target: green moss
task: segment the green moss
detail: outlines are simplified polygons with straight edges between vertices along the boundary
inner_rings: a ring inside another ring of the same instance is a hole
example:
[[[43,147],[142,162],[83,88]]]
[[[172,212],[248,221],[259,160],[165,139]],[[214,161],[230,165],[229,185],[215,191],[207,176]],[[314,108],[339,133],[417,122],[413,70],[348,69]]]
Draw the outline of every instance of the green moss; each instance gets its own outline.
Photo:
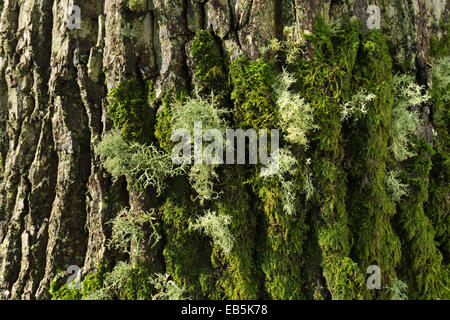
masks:
[[[121,294],[124,300],[151,300],[152,295],[155,291],[153,286],[150,281],[155,274],[151,271],[151,266],[140,265],[133,267],[131,274],[124,287]]]
[[[3,180],[3,177],[5,172],[4,165],[4,161],[2,156],[0,156],[0,174]]]
[[[63,286],[59,287],[57,286],[56,282],[52,281],[50,284],[50,295],[52,296],[51,300],[81,300],[82,296],[82,295],[79,289],[69,289],[67,285],[65,283]]]
[[[430,174],[430,179],[429,198],[426,207],[426,214],[433,223],[434,228],[436,232],[436,239],[439,244],[439,248],[444,258],[444,263],[448,265],[450,261],[450,185],[447,181],[450,181],[450,140],[449,136],[450,130],[450,57],[445,57],[434,61],[433,76],[432,96],[433,102],[433,116],[432,123],[435,130],[435,135],[433,139],[433,144],[435,152],[432,158],[432,168]]]
[[[168,92],[162,99],[162,104],[159,109],[156,115],[156,120],[155,129],[154,133],[159,142],[161,148],[170,154],[172,150],[176,143],[171,140],[172,128],[172,109],[177,102],[181,103],[186,100],[186,95],[184,91],[180,91],[179,93],[173,94],[172,92]]]
[[[218,291],[212,298],[239,299],[257,299],[261,297],[261,287],[262,281],[257,261],[255,261],[255,254],[257,246],[257,215],[251,206],[252,200],[246,187],[240,183],[249,174],[241,166],[237,170],[234,168],[226,168],[223,174],[223,178],[221,182],[218,186],[222,191],[222,195],[214,205],[215,209],[220,214],[227,215],[232,218],[230,228],[232,236],[233,234],[235,245],[229,255],[225,255],[214,246],[211,258],[212,263],[219,274],[216,280]]]
[[[275,78],[273,85],[276,102],[276,113],[270,121],[274,122],[274,127],[282,129],[280,154],[278,171],[274,175],[268,176],[256,176],[251,178],[254,193],[258,197],[254,201],[256,210],[260,213],[259,223],[260,239],[257,250],[264,278],[264,287],[263,298],[278,299],[309,299],[313,297],[314,285],[306,256],[305,246],[307,245],[309,227],[307,223],[307,200],[312,196],[314,187],[312,187],[306,152],[308,148],[309,138],[312,129],[317,129],[313,121],[313,110],[298,91],[297,80],[293,74],[285,73]],[[316,260],[312,264],[318,265]]]
[[[274,299],[288,300],[309,299],[308,290],[304,280],[303,269],[305,261],[303,257],[304,246],[307,235],[308,228],[305,222],[306,212],[304,208],[299,203],[299,197],[295,203],[295,213],[291,215],[287,214],[283,210],[281,193],[282,183],[273,178],[272,181],[255,181],[255,188],[259,195],[261,202],[261,211],[265,214],[264,243],[260,244],[263,248],[261,260],[262,267],[265,277],[265,288],[269,298]]]
[[[166,242],[163,251],[167,273],[171,274],[178,286],[185,287],[190,294],[195,300],[204,297],[202,290],[201,280],[203,275],[208,275],[211,271],[211,265],[210,261],[211,249],[209,245],[209,239],[202,236],[199,233],[189,229],[189,225],[193,223],[204,211],[192,200],[194,196],[189,193],[188,181],[182,177],[173,182],[178,187],[169,191],[166,202],[160,209],[161,218],[164,224],[165,238]]]
[[[105,264],[100,264],[96,273],[89,273],[85,278],[82,283],[81,296],[86,297],[91,294],[101,289],[103,285],[104,281],[104,277],[107,272],[107,265]]]
[[[83,280],[81,285],[81,289],[71,289],[66,285],[68,284],[60,285],[60,281],[53,280],[50,284],[50,294],[52,300],[80,300],[86,297],[99,290],[103,287],[104,278],[107,271],[107,265],[103,263],[100,263],[97,269],[97,273],[89,273]]]
[[[144,3],[148,0],[127,0],[128,2],[128,6],[130,10],[137,12],[141,12],[145,11],[146,5],[146,3]]]
[[[450,23],[444,24],[441,20],[440,27],[444,33],[444,35],[439,39],[433,36],[432,37],[430,43],[430,53],[432,57],[448,57],[450,53]]]
[[[231,64],[230,71],[231,82],[233,86],[231,97],[234,103],[235,121],[239,127],[265,128],[274,129],[278,119],[274,92],[272,88],[275,75],[273,67],[263,59],[256,60],[250,60],[246,58],[238,58]]]
[[[408,160],[403,163],[403,175],[402,179],[409,185],[410,192],[406,198],[399,203],[398,214],[398,227],[403,241],[402,252],[401,278],[407,281],[408,285],[408,295],[410,299],[445,299],[442,295],[445,291],[444,274],[441,270],[442,255],[439,251],[434,240],[435,236],[435,232],[432,224],[424,212],[424,204],[428,199],[429,174],[432,166],[431,155],[433,152],[432,147],[423,141],[416,139],[416,156]]]
[[[392,81],[392,64],[385,38],[379,30],[373,30],[361,38],[361,48],[358,54],[357,65],[355,69],[355,79],[357,86],[377,96],[369,105],[367,114],[364,119],[351,127],[348,139],[350,185],[354,187],[349,189],[351,197],[349,210],[352,214],[352,228],[355,233],[355,246],[353,251],[359,265],[364,269],[373,264],[378,265],[382,272],[382,284],[389,285],[396,277],[395,270],[399,263],[401,254],[400,242],[392,227],[392,219],[396,212],[394,204],[388,195],[385,185],[388,164],[390,159],[389,148],[389,141],[391,133],[391,120],[394,97]]]
[[[115,267],[110,271],[106,264],[100,264],[97,272],[88,274],[83,281],[81,289],[69,289],[66,284],[58,288],[57,281],[52,281],[50,287],[50,293],[52,296],[52,300],[143,300],[151,300],[154,295],[158,293],[153,280],[156,276],[155,272],[156,268],[150,264],[139,263],[132,266],[127,263],[119,261]]]
[[[328,291],[333,299],[352,298],[350,299],[367,298],[367,290],[362,283],[362,276],[355,276],[358,272],[350,258],[351,238],[348,216],[345,203],[346,193],[346,176],[343,166],[343,144],[340,104],[350,98],[352,93],[351,86],[352,75],[360,42],[359,35],[361,31],[359,24],[347,22],[343,24],[342,28],[334,31],[326,24],[323,18],[315,20],[313,34],[306,38],[315,50],[312,60],[298,61],[299,77],[302,81],[301,86],[302,93],[315,111],[314,117],[319,128],[311,137],[313,185],[317,188],[312,200],[317,211],[313,213],[316,217],[313,221],[318,243],[322,252],[322,267]]]
[[[162,101],[162,105],[158,111],[156,118],[155,132],[155,136],[158,140],[161,148],[169,153],[175,145],[173,141],[171,141],[171,121],[172,123],[171,116],[171,106],[170,95],[166,94]]]
[[[338,259],[329,265],[331,267],[324,270],[324,275],[328,282],[329,287],[332,291],[331,292],[333,299],[340,300],[365,300],[369,297],[364,275],[360,270],[359,266],[351,259],[347,257],[342,259]],[[348,279],[352,279],[352,281],[348,281]]]
[[[220,47],[210,32],[203,30],[196,31],[197,32],[192,45],[191,52],[195,66],[195,76],[200,88],[200,93],[208,95],[213,92],[220,106],[225,106],[229,103],[228,72],[225,60],[222,56]]]
[[[148,103],[148,93],[153,91],[153,85],[149,81],[145,87],[135,81],[125,81],[117,84],[117,86],[108,93],[108,102],[107,111],[110,118],[113,122],[115,127],[120,130],[125,140],[129,142],[149,143],[153,138],[153,128],[155,120],[155,111]]]

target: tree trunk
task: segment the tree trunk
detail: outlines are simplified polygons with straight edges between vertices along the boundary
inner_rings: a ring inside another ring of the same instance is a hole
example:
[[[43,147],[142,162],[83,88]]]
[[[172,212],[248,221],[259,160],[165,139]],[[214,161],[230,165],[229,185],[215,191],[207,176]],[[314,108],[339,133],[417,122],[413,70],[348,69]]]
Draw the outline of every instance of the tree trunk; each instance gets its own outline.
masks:
[[[365,23],[368,19],[367,6],[374,3],[381,8],[381,27],[388,40],[394,62],[417,75],[418,83],[431,86],[431,66],[429,43],[432,35],[441,36],[438,21],[448,19],[448,1],[413,0],[377,1],[277,0],[148,0],[141,11],[132,11],[125,0],[58,1],[48,0],[0,0],[0,152],[3,169],[0,187],[0,291],[9,292],[8,299],[25,299],[48,298],[50,282],[70,265],[77,265],[87,272],[112,253],[106,247],[112,228],[106,223],[117,214],[119,207],[130,205],[144,209],[150,206],[133,193],[130,197],[124,180],[114,181],[103,167],[93,147],[112,126],[106,112],[107,93],[117,82],[132,79],[140,81],[153,80],[157,99],[162,98],[172,88],[193,89],[193,71],[189,49],[196,32],[201,29],[209,29],[220,43],[223,51],[231,52],[231,60],[243,53],[254,59],[259,58],[259,50],[273,39],[282,37],[284,26],[295,26],[295,31],[312,30],[312,21],[322,12],[329,21],[347,16],[355,16]],[[70,29],[71,4],[81,7],[81,28]]]

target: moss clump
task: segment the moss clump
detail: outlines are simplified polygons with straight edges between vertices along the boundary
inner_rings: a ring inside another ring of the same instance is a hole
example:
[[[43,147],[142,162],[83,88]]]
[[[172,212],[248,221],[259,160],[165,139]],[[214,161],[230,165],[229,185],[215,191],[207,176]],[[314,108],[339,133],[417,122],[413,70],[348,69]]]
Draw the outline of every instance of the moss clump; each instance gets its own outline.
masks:
[[[0,157],[0,176],[3,177],[5,172],[3,157],[1,155]]]
[[[128,8],[133,11],[138,12],[144,12],[146,8],[146,1],[148,0],[128,0]]]
[[[171,140],[172,130],[172,110],[176,104],[182,104],[186,99],[186,94],[183,90],[176,93],[170,92],[166,93],[164,97],[161,100],[162,103],[156,115],[156,121],[154,134],[158,141],[161,148],[170,154],[172,150],[176,143]]]
[[[85,298],[96,292],[102,288],[104,280],[105,275],[108,268],[106,263],[100,263],[97,269],[97,273],[89,273],[83,280],[81,285],[81,289],[73,289],[69,288],[66,284],[58,286],[58,281],[52,281],[50,284],[50,294],[52,300],[80,300]]]
[[[121,300],[150,300],[155,292],[154,288],[151,282],[152,277],[154,274],[150,272],[151,267],[141,264],[133,266],[122,262],[120,262],[115,267],[112,272],[108,273],[105,278],[105,286],[107,290],[113,298]]]
[[[433,144],[435,152],[432,158],[432,168],[430,174],[430,187],[429,191],[430,195],[427,203],[426,214],[431,220],[436,231],[436,239],[439,244],[439,248],[443,255],[444,259],[444,263],[448,265],[450,261],[450,185],[447,181],[450,181],[450,95],[450,57],[445,57],[434,61],[432,95],[433,103],[433,116],[432,123],[435,130],[435,135],[433,139]]]
[[[260,210],[264,212],[265,224],[264,230],[265,234],[263,244],[260,244],[262,250],[261,257],[262,270],[265,276],[265,287],[269,298],[274,299],[290,299],[288,300],[309,299],[308,290],[302,273],[305,261],[302,257],[304,253],[304,245],[307,238],[307,234],[308,228],[305,222],[306,214],[306,210],[299,202],[299,196],[292,205],[295,212],[291,215],[286,213],[283,207],[283,201],[282,192],[283,183],[277,179],[272,179],[268,181],[255,181],[255,191],[259,194],[260,200]],[[293,180],[295,184],[298,180],[298,178]]]
[[[141,263],[132,265],[120,260],[113,269],[109,273],[106,265],[101,264],[98,270],[95,274],[88,274],[83,281],[81,289],[69,289],[66,284],[58,288],[55,281],[51,282],[50,293],[52,296],[52,300],[145,300],[175,298],[180,295],[175,295],[170,293],[184,293],[183,289],[168,281],[161,283],[161,274],[155,273],[155,267]],[[165,275],[167,279],[169,275]]]
[[[353,251],[360,266],[364,269],[373,264],[380,266],[382,273],[382,284],[389,285],[396,277],[395,270],[400,261],[401,252],[400,241],[392,226],[392,220],[396,212],[395,205],[389,197],[385,184],[387,172],[386,168],[390,160],[389,143],[391,138],[392,114],[394,99],[392,62],[385,39],[379,30],[373,30],[362,37],[360,49],[355,70],[355,79],[360,88],[372,93],[377,97],[369,103],[367,115],[351,128],[349,139],[352,143],[348,147],[350,157],[349,170],[351,190],[350,210],[352,214],[352,221],[355,232],[355,247]]]
[[[95,278],[95,284],[89,292],[83,292],[82,300],[148,300],[152,299],[152,295],[156,293],[156,290],[152,283],[152,280],[155,275],[152,271],[153,270],[152,266],[147,266],[143,264],[138,264],[132,265],[122,261],[119,261],[111,271],[103,274],[101,278]]]
[[[51,300],[81,300],[82,296],[82,295],[79,289],[71,289],[65,284],[62,286],[58,287],[56,283],[57,282],[52,281],[50,284],[50,290]]]
[[[361,282],[363,278],[355,275],[359,272],[350,260],[351,238],[348,216],[345,203],[346,193],[346,176],[343,166],[343,143],[341,119],[341,102],[349,100],[353,92],[351,86],[352,75],[360,42],[359,37],[361,30],[358,24],[347,22],[339,29],[332,31],[322,18],[315,20],[313,35],[306,37],[315,50],[312,60],[300,61],[298,65],[298,78],[302,80],[301,91],[303,95],[315,111],[314,116],[315,121],[319,128],[312,136],[311,141],[312,154],[311,161],[312,165],[313,181],[316,191],[312,199],[316,209],[314,223],[318,243],[322,252],[322,267],[328,289],[333,299],[351,298],[355,299],[363,297],[367,298],[367,289]]]
[[[212,295],[211,298],[239,299],[257,299],[261,297],[261,287],[262,281],[258,263],[255,259],[255,255],[258,244],[257,233],[257,226],[258,220],[257,214],[251,205],[252,199],[248,189],[240,182],[249,174],[243,167],[236,168],[226,168],[223,174],[223,178],[218,186],[222,192],[221,197],[212,205],[219,215],[227,215],[231,217],[230,231],[234,238],[236,244],[231,252],[226,256],[215,245],[211,256],[211,260],[216,272],[220,273],[215,280],[217,291],[216,296]]]
[[[189,192],[188,182],[185,179],[180,177],[175,183],[178,187],[170,191],[163,206],[160,209],[161,218],[164,224],[165,238],[166,243],[163,252],[164,259],[166,267],[166,272],[170,274],[179,287],[185,287],[193,299],[199,299],[205,296],[202,290],[201,279],[203,275],[209,275],[211,271],[211,264],[208,257],[212,254],[209,245],[209,239],[203,237],[193,230],[189,230],[189,225],[195,222],[203,210],[192,201]]]
[[[398,207],[398,229],[403,241],[402,262],[400,270],[401,278],[408,283],[408,295],[410,299],[446,299],[443,295],[445,286],[443,274],[441,267],[442,255],[436,246],[435,237],[435,232],[432,224],[424,212],[424,205],[428,199],[429,174],[432,166],[431,157],[433,151],[430,145],[423,141],[416,139],[415,144],[415,151],[417,155],[403,163],[403,175],[402,179],[409,185],[410,193],[400,203]]]
[[[120,131],[125,141],[129,142],[150,143],[154,138],[152,129],[155,121],[155,111],[148,103],[148,93],[153,91],[153,84],[149,82],[144,86],[135,81],[125,81],[117,84],[117,86],[108,93],[108,102],[107,111],[110,118],[113,122],[115,127]]]
[[[432,36],[430,43],[430,52],[431,56],[436,57],[448,57],[450,53],[450,23],[444,24],[441,20],[440,27],[444,32],[444,35],[440,38],[442,39],[437,39],[436,37]]]
[[[200,88],[200,93],[208,95],[213,93],[220,106],[225,106],[229,103],[228,72],[225,60],[222,56],[220,47],[215,40],[213,35],[208,31],[200,30],[196,34],[192,45],[191,52],[195,66],[195,76]]]
[[[366,280],[364,274],[360,270],[359,266],[351,258],[346,257],[342,259],[336,260],[335,263],[331,264],[329,269],[324,270],[324,275],[327,279],[329,285],[332,290],[332,295],[335,300],[364,300],[368,299],[368,290],[365,281]],[[347,281],[347,279],[352,279],[352,281]]]
[[[174,102],[170,95],[166,94],[162,100],[162,104],[156,115],[155,133],[154,133],[159,143],[160,147],[168,153],[171,153],[171,151],[175,145],[175,142],[171,141],[171,133],[172,135],[171,125],[172,121],[171,116],[171,106]]]
[[[239,58],[234,61],[230,68],[230,72],[231,82],[233,86],[231,97],[234,103],[235,120],[239,127],[264,128],[272,129],[276,126],[278,115],[275,100],[275,94],[272,87],[275,77],[275,73],[273,67],[263,59],[256,60],[250,60],[246,58]]]

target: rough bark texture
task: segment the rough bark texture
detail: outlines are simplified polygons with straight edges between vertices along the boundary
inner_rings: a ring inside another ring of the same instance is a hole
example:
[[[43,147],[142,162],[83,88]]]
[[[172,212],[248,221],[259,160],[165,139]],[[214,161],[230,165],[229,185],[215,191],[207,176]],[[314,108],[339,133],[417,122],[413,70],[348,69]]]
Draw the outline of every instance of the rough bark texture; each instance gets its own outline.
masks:
[[[311,29],[313,19],[322,11],[328,19],[351,15],[366,21],[368,1],[292,0],[149,0],[142,12],[131,12],[123,0],[60,0],[0,0],[0,153],[3,166],[0,188],[0,290],[8,291],[10,299],[32,299],[48,297],[49,285],[54,276],[69,265],[84,266],[85,273],[109,253],[105,245],[111,230],[106,223],[115,215],[120,204],[146,208],[145,201],[135,194],[129,197],[124,180],[113,182],[94,151],[94,145],[112,126],[106,115],[106,93],[116,82],[128,79],[154,80],[157,99],[173,87],[191,89],[193,71],[189,63],[189,45],[198,29],[209,29],[219,39],[223,49],[232,53],[232,58],[243,52],[252,58],[258,58],[258,49],[280,35],[284,26],[294,25],[297,30]],[[382,30],[387,36],[396,62],[417,73],[419,82],[429,85],[431,80],[429,48],[429,40],[432,34],[439,36],[438,21],[447,19],[449,4],[444,0],[378,0],[369,2],[381,6]],[[66,24],[69,7],[74,4],[81,8],[81,30],[70,30]]]

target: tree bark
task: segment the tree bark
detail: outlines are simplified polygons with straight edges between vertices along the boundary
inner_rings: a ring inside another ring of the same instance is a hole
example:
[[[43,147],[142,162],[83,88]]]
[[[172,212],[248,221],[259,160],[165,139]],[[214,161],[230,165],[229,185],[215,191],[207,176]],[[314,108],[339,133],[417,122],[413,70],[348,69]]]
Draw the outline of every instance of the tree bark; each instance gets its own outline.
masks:
[[[134,197],[129,200],[125,181],[113,181],[102,165],[93,147],[112,126],[106,115],[106,94],[117,82],[129,79],[154,80],[158,99],[173,87],[191,89],[193,71],[189,63],[189,44],[198,29],[210,29],[220,42],[223,50],[231,51],[231,60],[243,52],[255,60],[260,49],[272,39],[280,37],[285,26],[294,26],[296,30],[312,30],[312,20],[322,12],[328,20],[354,15],[364,22],[368,19],[367,8],[370,3],[381,7],[381,27],[389,42],[395,62],[407,71],[415,72],[420,83],[429,86],[431,80],[429,46],[430,35],[439,35],[438,21],[447,19],[449,6],[446,0],[349,1],[308,0],[149,0],[143,12],[133,12],[127,8],[127,1],[118,0],[64,1],[42,0],[0,0],[0,152],[3,169],[0,187],[0,291],[9,292],[9,299],[32,299],[48,297],[49,284],[56,274],[70,265],[79,265],[86,273],[108,254],[107,243],[111,228],[106,223],[115,215],[120,204],[138,203]],[[71,4],[81,7],[81,29],[69,29],[67,23]]]

